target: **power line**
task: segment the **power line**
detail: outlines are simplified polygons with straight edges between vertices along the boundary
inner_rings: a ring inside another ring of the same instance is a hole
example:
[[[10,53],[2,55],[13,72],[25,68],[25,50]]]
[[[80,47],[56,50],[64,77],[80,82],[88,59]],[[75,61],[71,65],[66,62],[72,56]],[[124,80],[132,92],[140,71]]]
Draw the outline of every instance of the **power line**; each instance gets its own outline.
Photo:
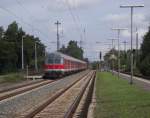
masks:
[[[68,6],[67,7],[72,17],[73,21],[77,28],[77,33],[79,31],[81,41],[83,39],[81,30],[79,25],[74,14],[73,13],[70,5],[68,1],[69,0],[65,0],[66,4],[64,4]]]
[[[41,31],[37,28],[36,28],[32,25],[26,22],[20,17],[18,16],[13,12],[8,9],[1,6],[0,5],[0,9],[1,9],[6,12],[12,15],[21,21],[22,23],[35,30],[42,34],[45,38],[49,37]]]
[[[32,19],[33,22],[35,20],[37,22],[38,22],[38,19],[35,18],[35,15],[34,17],[31,12],[30,13],[30,9],[29,11],[19,0],[16,0],[16,1],[19,6],[25,10],[26,10],[26,13],[27,11],[31,18],[33,18],[34,18],[34,20]],[[45,25],[45,27],[49,28],[48,27],[48,26]]]

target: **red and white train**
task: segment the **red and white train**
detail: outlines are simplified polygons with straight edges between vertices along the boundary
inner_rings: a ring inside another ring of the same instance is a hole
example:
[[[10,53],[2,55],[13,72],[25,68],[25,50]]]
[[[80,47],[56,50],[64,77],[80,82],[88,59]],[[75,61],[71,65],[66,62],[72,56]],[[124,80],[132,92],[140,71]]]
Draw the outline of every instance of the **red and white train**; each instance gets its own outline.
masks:
[[[87,63],[78,59],[72,57],[61,53],[59,52],[55,52],[48,54],[46,57],[44,66],[44,70],[45,74],[44,77],[59,77],[72,73],[84,70],[87,68]]]

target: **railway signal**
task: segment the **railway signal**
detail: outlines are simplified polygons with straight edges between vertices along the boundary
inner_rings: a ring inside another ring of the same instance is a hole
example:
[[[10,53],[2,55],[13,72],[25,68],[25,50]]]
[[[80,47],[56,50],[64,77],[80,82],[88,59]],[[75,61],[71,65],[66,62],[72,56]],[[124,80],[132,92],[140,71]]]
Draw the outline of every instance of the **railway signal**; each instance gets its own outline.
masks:
[[[100,56],[100,62],[102,58],[102,52],[100,50],[99,58]]]

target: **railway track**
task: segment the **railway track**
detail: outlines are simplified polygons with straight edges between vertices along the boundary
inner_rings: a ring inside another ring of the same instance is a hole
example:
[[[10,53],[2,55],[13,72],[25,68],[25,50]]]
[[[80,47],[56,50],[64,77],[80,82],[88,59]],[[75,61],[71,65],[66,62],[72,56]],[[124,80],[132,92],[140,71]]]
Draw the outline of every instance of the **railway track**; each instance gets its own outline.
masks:
[[[1,91],[0,94],[0,101],[4,100],[17,95],[31,90],[37,88],[51,83],[55,81],[53,80],[43,80],[36,82],[28,84],[27,84],[20,86],[15,87],[10,89],[11,88]]]
[[[45,80],[40,80],[38,81],[31,82],[29,83],[25,83],[18,85],[6,88],[6,87],[1,89],[0,92],[0,94],[6,92],[17,89],[23,87],[27,86],[38,83],[43,81]]]
[[[8,99],[4,99],[0,101],[0,118],[20,118],[20,115],[25,112],[30,110],[31,109],[36,108],[49,98],[53,96],[53,95],[59,91],[63,91],[62,90],[70,85],[81,78],[86,75],[91,71],[87,70],[82,72],[81,72],[68,76],[46,85],[44,85],[40,87],[24,92],[16,95],[12,97],[8,97]]]
[[[91,87],[91,83],[94,81],[95,73],[94,71],[93,71],[89,73],[77,80],[73,83],[65,88],[57,92],[47,100],[36,108],[29,111],[28,111],[20,116],[22,118],[56,118],[63,118],[61,117],[67,118],[71,118],[75,112],[79,104],[81,99],[84,94],[86,89],[89,87]]]

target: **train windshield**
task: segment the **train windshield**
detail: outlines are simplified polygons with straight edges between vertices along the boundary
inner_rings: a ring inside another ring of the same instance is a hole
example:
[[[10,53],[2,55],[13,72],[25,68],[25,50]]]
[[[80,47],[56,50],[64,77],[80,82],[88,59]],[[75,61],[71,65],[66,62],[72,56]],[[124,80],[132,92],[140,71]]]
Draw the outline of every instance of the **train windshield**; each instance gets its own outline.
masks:
[[[53,54],[49,54],[46,60],[46,63],[51,64],[61,64],[61,56],[57,54],[51,53]]]

